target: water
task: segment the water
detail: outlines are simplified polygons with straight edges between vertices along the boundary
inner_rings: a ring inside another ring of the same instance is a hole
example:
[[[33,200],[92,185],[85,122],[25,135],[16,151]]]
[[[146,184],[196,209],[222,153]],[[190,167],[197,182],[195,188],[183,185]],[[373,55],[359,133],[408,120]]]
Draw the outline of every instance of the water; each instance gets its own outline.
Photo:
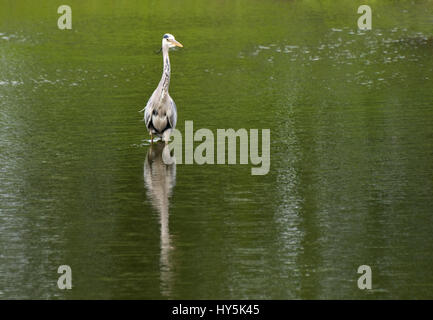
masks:
[[[343,1],[181,1],[92,2],[69,1],[73,14],[73,30],[57,30],[57,2],[1,1],[0,17],[0,298],[63,299],[220,299],[336,299],[433,298],[433,220],[432,203],[433,181],[433,78],[432,1],[372,3],[374,30],[361,32],[357,28],[357,5]],[[161,164],[162,145],[149,146],[140,111],[161,77],[162,57],[154,53],[159,49],[161,36],[172,32],[185,48],[171,52],[172,76],[170,91],[179,109],[178,129],[183,132],[185,120],[194,120],[194,128],[271,128],[271,171],[265,176],[251,176],[251,165],[179,165],[167,167]],[[373,289],[365,292],[357,289],[357,266],[368,264],[373,270]],[[57,288],[57,268],[64,263],[72,267],[73,289],[65,292]]]

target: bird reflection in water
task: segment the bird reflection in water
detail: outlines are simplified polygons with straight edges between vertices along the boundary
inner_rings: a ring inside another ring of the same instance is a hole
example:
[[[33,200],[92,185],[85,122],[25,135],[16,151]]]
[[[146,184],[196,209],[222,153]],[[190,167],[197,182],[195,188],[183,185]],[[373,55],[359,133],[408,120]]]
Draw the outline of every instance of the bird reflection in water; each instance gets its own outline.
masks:
[[[144,164],[144,181],[148,196],[152,204],[159,213],[160,219],[160,268],[161,290],[161,294],[165,296],[170,295],[172,282],[172,262],[170,258],[173,248],[170,237],[169,228],[169,202],[176,179],[176,163],[168,165],[163,162],[163,154],[168,156],[170,152],[168,145],[161,143],[157,143],[150,146]]]

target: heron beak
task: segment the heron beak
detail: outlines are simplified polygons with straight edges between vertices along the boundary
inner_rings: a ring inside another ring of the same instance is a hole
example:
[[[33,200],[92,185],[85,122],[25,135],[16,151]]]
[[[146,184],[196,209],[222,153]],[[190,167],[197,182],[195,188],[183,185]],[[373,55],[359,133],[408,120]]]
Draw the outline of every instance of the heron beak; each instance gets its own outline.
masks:
[[[175,46],[179,47],[183,47],[183,45],[182,44],[175,40],[171,40],[171,41]]]

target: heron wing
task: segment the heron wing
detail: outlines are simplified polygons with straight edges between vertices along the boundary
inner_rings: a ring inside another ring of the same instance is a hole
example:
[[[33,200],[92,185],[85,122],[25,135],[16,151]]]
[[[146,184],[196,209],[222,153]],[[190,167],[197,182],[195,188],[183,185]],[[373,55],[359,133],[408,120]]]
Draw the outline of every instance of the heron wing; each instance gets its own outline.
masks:
[[[154,105],[155,94],[156,90],[155,90],[152,95],[149,99],[144,110],[144,121],[147,128],[149,128],[152,116]]]
[[[147,128],[149,128],[150,123],[151,119],[152,110],[149,109],[152,109],[148,106],[146,106],[144,112],[144,121]]]
[[[174,129],[176,125],[177,121],[177,110],[176,105],[173,99],[170,96],[170,105],[167,113],[168,121],[170,125],[170,127]]]

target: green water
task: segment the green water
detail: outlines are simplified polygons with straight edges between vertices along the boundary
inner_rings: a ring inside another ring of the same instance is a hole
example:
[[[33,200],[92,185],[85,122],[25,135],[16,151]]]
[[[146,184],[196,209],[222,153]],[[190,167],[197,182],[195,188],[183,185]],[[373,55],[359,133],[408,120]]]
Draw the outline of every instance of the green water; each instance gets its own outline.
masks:
[[[41,299],[254,299],[348,299],[433,298],[433,39],[433,1],[199,1],[68,1],[73,15],[72,30],[57,29],[57,1],[12,1],[0,0],[0,299],[20,298]],[[161,165],[161,145],[150,149],[140,111],[158,83],[162,69],[162,56],[155,53],[165,32],[172,33],[185,47],[171,52],[172,74],[170,93],[178,105],[178,129],[183,133],[185,120],[194,120],[194,128],[271,129],[271,169],[266,176],[251,176],[251,165]],[[357,27],[357,7],[368,3],[373,9],[373,30],[361,32]],[[57,267],[64,264],[71,266],[73,290],[57,289]],[[360,290],[357,286],[359,265],[372,266],[373,290]]]

